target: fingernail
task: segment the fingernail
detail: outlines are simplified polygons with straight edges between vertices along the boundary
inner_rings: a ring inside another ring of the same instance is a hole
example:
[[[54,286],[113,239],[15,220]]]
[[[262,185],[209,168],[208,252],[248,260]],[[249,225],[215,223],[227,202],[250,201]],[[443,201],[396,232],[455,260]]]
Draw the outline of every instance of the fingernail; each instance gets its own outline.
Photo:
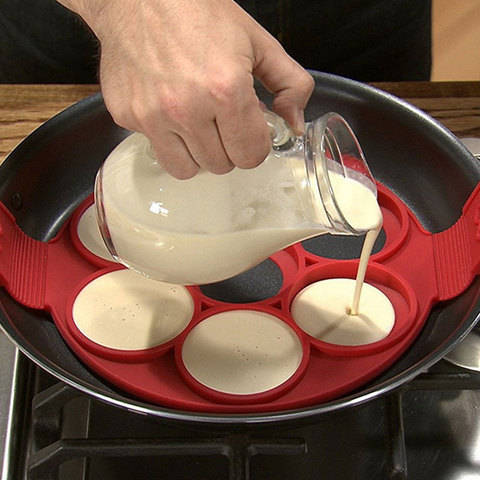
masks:
[[[299,136],[304,134],[305,132],[305,125],[304,112],[303,110],[299,110],[297,114],[296,130],[294,133]]]

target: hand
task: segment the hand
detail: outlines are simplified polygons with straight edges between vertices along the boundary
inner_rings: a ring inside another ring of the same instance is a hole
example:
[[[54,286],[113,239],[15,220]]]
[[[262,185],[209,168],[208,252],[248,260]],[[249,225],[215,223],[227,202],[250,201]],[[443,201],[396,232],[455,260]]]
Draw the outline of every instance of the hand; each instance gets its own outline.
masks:
[[[226,173],[235,167],[252,168],[261,163],[269,153],[271,146],[269,134],[253,85],[254,76],[274,95],[273,109],[286,120],[297,134],[303,133],[303,110],[313,90],[313,78],[287,55],[279,43],[232,0],[121,0],[101,2],[97,0],[59,0],[81,15],[99,38],[101,46],[100,79],[105,102],[116,123],[125,128],[141,132],[149,138],[156,158],[167,171],[179,179],[191,178],[200,167],[218,174]]]

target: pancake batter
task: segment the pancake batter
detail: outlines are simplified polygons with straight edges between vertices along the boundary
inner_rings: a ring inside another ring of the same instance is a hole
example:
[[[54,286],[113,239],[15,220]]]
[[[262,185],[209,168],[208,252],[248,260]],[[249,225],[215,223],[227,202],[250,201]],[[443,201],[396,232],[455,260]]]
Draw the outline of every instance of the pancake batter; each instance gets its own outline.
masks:
[[[250,310],[238,310],[219,313],[207,318],[194,327],[185,340],[182,350],[182,359],[187,370],[197,381],[219,392],[242,395],[255,394],[270,390],[284,383],[295,373],[301,362],[303,354],[302,345],[296,333],[284,322],[275,316],[262,312]]]
[[[72,312],[75,325],[90,340],[100,345],[119,350],[141,350],[151,348],[171,340],[184,329],[192,318],[194,307],[192,297],[186,288],[150,280],[130,270],[118,270],[98,277],[83,288],[75,299]]]
[[[395,321],[395,314],[392,304],[385,294],[368,283],[364,283],[358,307],[358,314],[354,315],[350,313],[356,285],[356,280],[345,278],[333,278],[319,281],[306,287],[296,295],[292,303],[291,310],[292,316],[297,324],[306,332],[315,338],[332,344],[348,346],[362,345],[377,342],[387,337],[393,328]]]

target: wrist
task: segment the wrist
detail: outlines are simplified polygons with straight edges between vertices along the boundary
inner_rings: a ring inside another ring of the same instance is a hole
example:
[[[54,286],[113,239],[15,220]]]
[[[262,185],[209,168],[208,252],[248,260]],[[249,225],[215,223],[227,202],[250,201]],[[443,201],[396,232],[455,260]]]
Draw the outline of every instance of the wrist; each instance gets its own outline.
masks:
[[[65,7],[79,15],[94,31],[94,26],[96,22],[101,14],[102,10],[106,7],[110,0],[57,0],[57,2],[61,4]]]

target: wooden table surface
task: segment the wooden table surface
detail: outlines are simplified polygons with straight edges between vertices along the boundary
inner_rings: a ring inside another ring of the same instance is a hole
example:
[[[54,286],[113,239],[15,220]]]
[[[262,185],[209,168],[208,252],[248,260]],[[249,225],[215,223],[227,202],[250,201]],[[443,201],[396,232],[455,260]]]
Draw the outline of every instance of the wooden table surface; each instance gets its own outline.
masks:
[[[16,145],[39,125],[70,105],[86,97],[99,91],[98,85],[0,85],[0,164]],[[459,137],[480,137],[480,82],[405,82],[401,83],[378,83],[373,85],[408,101],[433,116]]]

